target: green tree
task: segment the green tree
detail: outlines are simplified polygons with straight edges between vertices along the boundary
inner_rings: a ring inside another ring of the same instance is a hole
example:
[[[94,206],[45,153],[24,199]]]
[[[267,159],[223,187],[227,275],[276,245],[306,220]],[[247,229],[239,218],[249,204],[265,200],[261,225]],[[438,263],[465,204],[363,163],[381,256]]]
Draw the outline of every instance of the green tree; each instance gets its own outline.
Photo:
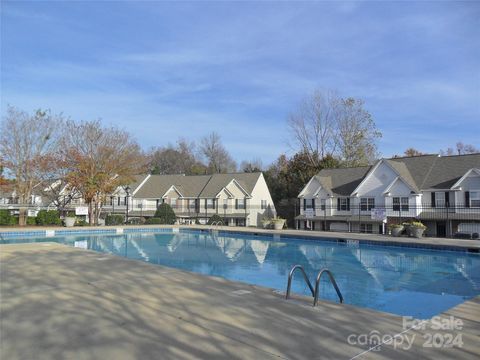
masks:
[[[298,212],[297,205],[297,197],[301,190],[311,178],[321,170],[325,168],[335,168],[340,166],[340,161],[329,154],[323,158],[319,158],[315,166],[311,161],[311,155],[306,152],[299,152],[289,159],[285,155],[281,155],[264,173],[264,176],[272,196],[278,215],[286,219],[290,227],[293,226],[293,219]]]
[[[209,219],[207,223],[207,225],[211,225],[215,222],[216,223],[221,222],[223,225],[223,218],[217,214],[213,214]]]
[[[173,225],[174,224],[176,220],[176,216],[174,211],[170,205],[166,203],[162,203],[164,204],[160,204],[155,213],[154,218],[159,219],[159,224]]]

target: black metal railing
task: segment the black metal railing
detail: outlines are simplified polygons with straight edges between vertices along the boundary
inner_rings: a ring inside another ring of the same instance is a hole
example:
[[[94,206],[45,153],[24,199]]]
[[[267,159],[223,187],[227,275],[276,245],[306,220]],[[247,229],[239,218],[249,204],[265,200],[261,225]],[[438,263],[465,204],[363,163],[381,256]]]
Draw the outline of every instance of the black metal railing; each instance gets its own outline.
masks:
[[[298,207],[295,216],[295,228],[300,229],[327,231],[338,231],[387,234],[391,232],[392,225],[400,225],[405,223],[420,222],[427,227],[423,233],[428,236],[468,238],[476,237],[476,233],[480,232],[480,207],[475,207],[470,205],[441,203],[429,203],[414,205],[408,204],[394,204],[374,206],[366,206],[362,204],[350,204],[346,207],[339,205],[332,206],[319,204]]]

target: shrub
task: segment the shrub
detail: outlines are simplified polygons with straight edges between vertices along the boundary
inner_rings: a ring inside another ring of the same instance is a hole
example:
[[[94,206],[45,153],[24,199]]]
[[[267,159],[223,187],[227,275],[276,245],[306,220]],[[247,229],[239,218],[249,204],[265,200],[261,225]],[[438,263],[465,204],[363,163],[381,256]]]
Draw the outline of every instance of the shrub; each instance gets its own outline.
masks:
[[[11,215],[9,210],[0,210],[0,225],[9,226],[18,224],[18,217],[13,216]]]
[[[36,218],[34,217],[27,217],[26,224],[29,225],[36,225]]]
[[[221,222],[222,225],[224,223],[223,218],[218,215],[219,214],[213,214],[209,219],[207,223],[207,225],[211,225],[215,222],[216,223]]]
[[[422,222],[418,221],[413,221],[411,224],[412,227],[425,229],[427,228]]]
[[[144,217],[133,217],[128,220],[128,224],[133,225],[142,225],[146,223],[146,221]]]
[[[116,214],[110,214],[106,216],[105,221],[105,225],[120,225],[124,223],[124,216],[122,215]]]
[[[79,218],[77,218],[76,221],[75,226],[85,226],[89,225],[86,220]]]
[[[176,216],[174,211],[170,205],[165,203],[161,204],[160,204],[155,213],[154,218],[158,218],[162,220],[159,224],[173,225],[174,224],[176,220]]]
[[[59,214],[59,212],[55,210],[40,210],[37,215],[36,220],[37,225],[61,225],[61,220]]]
[[[145,224],[163,224],[163,219],[157,217],[154,217],[146,219]]]

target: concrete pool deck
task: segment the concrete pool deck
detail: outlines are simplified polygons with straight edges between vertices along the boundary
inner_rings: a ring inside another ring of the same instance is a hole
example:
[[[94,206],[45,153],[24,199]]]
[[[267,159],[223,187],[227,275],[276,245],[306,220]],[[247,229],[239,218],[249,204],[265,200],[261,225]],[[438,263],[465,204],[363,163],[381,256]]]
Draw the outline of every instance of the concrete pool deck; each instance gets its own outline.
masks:
[[[268,289],[206,276],[53,243],[0,245],[0,359],[274,359],[477,359],[480,354],[480,297],[468,301],[442,314],[443,319],[453,315],[463,323],[462,331],[446,332],[452,334],[461,333],[463,346],[459,348],[424,348],[426,333],[439,333],[428,328],[404,330],[401,317],[352,306],[322,301],[314,308],[302,298],[286,301],[282,295]],[[350,345],[347,340],[350,335],[369,334],[373,331],[389,335],[403,334],[395,339],[416,335],[410,350],[395,349],[391,342],[371,350],[369,345]]]

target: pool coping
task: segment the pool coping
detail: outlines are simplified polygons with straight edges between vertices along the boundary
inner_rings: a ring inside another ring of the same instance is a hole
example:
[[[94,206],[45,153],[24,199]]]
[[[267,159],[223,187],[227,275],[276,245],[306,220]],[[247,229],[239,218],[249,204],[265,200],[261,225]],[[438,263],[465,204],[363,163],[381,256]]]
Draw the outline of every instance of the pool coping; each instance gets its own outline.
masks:
[[[122,234],[140,232],[157,232],[174,233],[183,230],[210,231],[218,231],[223,233],[248,235],[269,236],[275,240],[288,239],[331,241],[339,243],[353,243],[357,242],[362,244],[426,249],[480,253],[480,240],[451,239],[443,238],[424,238],[394,237],[387,235],[332,232],[296,230],[274,230],[257,228],[243,227],[197,225],[157,225],[151,226],[140,225],[136,226],[111,226],[74,228],[56,227],[32,227],[23,229],[15,228],[5,228],[0,230],[0,236],[4,238],[16,238],[24,236],[40,236],[51,237],[61,235],[106,234]]]

